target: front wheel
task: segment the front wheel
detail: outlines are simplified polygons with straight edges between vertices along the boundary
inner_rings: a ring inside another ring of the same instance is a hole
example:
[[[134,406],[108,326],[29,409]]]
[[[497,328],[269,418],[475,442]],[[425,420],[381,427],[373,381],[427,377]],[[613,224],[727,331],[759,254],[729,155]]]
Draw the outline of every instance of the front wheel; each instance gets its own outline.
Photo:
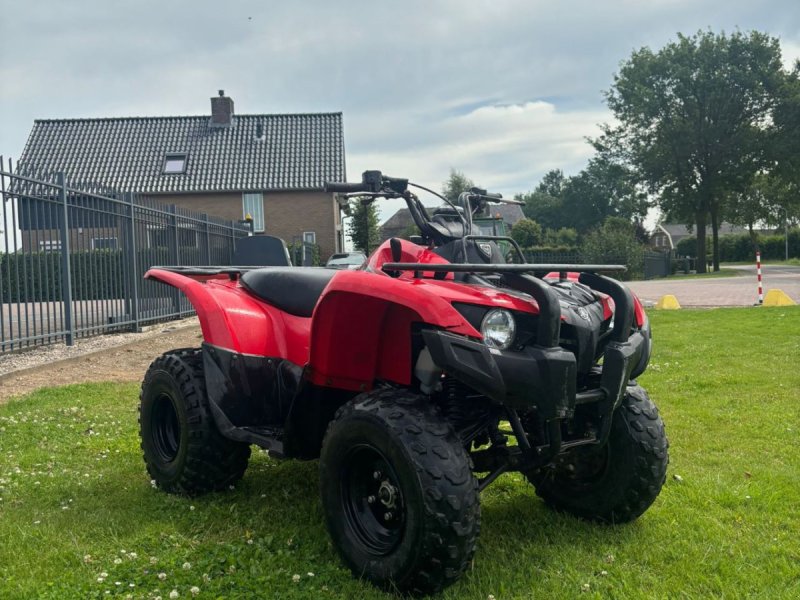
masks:
[[[555,464],[527,475],[539,495],[550,506],[586,519],[614,523],[629,522],[640,516],[656,499],[665,481],[668,461],[668,442],[658,410],[644,389],[637,385],[628,387],[622,403],[614,413],[608,442],[604,447],[590,446],[577,447],[557,457]]]
[[[433,593],[456,581],[468,566],[474,552],[480,525],[480,513],[477,483],[471,472],[470,459],[451,427],[423,398],[402,390],[379,390],[358,396],[339,410],[324,439],[320,463],[320,479],[323,510],[334,545],[356,576],[366,578],[382,588],[418,594]]]

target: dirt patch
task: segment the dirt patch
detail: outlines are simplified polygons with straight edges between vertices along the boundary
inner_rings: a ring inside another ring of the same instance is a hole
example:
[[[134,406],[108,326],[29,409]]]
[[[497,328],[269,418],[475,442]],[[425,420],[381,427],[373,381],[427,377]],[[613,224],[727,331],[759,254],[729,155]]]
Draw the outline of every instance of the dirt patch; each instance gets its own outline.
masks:
[[[190,326],[163,328],[143,334],[132,334],[119,343],[75,356],[10,372],[0,377],[0,404],[11,398],[29,393],[43,387],[58,386],[70,384],[105,381],[126,382],[140,382],[148,366],[159,355],[174,348],[197,347],[202,343],[202,333],[196,321]],[[46,348],[31,353],[41,352],[46,354]],[[109,339],[114,336],[102,336]]]

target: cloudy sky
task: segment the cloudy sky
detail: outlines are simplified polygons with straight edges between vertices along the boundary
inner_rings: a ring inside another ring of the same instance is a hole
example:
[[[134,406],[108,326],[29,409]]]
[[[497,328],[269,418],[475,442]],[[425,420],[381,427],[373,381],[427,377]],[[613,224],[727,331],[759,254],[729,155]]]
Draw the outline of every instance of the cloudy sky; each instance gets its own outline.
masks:
[[[620,63],[639,47],[659,48],[682,32],[758,29],[780,38],[786,63],[800,57],[800,6],[796,0],[611,0],[607,1],[475,0],[333,1],[84,0],[80,2],[0,0],[0,155],[18,157],[34,119],[208,114],[210,97],[223,88],[234,100],[237,113],[342,111],[344,115],[348,176],[353,181],[368,167],[438,188],[453,167],[485,186],[507,194],[531,190],[547,170],[560,167],[568,174],[578,173],[592,153],[584,138],[598,134],[597,124],[609,119],[602,97]]]

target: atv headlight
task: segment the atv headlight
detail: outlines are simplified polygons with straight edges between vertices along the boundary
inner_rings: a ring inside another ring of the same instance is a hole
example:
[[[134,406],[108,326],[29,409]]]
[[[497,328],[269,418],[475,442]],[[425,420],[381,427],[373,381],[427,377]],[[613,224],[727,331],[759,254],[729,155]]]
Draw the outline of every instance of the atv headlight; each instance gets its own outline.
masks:
[[[491,348],[502,349],[507,349],[511,344],[513,340],[516,328],[514,317],[509,311],[502,309],[495,309],[488,312],[483,319],[481,325],[481,334],[483,335],[485,344]]]

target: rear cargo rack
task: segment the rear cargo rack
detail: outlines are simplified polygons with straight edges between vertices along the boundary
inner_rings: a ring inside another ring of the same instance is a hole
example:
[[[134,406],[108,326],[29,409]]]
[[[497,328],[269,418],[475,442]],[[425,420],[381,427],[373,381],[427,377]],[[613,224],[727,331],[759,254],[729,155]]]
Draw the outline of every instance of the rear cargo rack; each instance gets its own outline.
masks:
[[[213,279],[218,279],[222,276],[227,278],[232,281],[238,280],[241,276],[249,271],[256,269],[263,268],[258,266],[153,266],[148,270],[160,270],[175,273],[189,277],[195,277]]]

